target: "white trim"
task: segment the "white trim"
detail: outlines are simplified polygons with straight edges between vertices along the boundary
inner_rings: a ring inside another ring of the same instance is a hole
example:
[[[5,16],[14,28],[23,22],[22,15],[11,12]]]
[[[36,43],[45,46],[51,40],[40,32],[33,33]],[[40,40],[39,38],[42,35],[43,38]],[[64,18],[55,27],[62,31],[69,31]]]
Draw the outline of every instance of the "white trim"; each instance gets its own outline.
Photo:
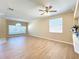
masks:
[[[28,22],[28,20],[26,20],[18,18],[6,17],[6,19],[11,20],[21,21],[24,22]]]
[[[67,44],[72,45],[73,45],[73,43],[64,41],[56,40],[49,38],[39,36],[35,35],[30,35],[32,36],[40,38],[45,39],[52,41],[54,41]]]

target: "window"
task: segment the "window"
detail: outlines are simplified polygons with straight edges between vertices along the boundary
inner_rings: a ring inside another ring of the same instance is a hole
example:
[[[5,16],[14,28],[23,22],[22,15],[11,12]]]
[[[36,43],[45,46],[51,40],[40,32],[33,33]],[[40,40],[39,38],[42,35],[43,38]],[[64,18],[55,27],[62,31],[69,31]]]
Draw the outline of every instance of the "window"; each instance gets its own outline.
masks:
[[[17,25],[9,25],[9,34],[19,34],[26,33],[26,26],[22,26],[20,23],[15,24]]]
[[[62,18],[58,18],[50,20],[49,21],[49,32],[58,33],[62,33],[63,32],[62,27],[63,27],[63,23]]]

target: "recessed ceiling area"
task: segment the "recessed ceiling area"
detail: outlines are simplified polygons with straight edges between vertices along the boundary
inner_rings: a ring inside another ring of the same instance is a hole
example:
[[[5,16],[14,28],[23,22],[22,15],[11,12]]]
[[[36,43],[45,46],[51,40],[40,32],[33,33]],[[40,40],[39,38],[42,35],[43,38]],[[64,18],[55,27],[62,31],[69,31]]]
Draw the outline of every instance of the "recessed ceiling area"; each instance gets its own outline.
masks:
[[[13,18],[27,20],[29,21],[31,19],[45,16],[50,16],[61,13],[69,11],[73,11],[74,6],[75,8],[76,0],[0,0],[0,15],[5,15],[3,16],[10,18],[8,17]],[[46,6],[47,5],[52,5],[53,7],[53,9],[57,10],[57,12],[53,12],[46,15],[40,15],[41,13],[41,11],[40,13],[38,9],[42,8],[42,10],[44,6]],[[10,8],[14,9],[14,11],[11,11],[7,9]]]

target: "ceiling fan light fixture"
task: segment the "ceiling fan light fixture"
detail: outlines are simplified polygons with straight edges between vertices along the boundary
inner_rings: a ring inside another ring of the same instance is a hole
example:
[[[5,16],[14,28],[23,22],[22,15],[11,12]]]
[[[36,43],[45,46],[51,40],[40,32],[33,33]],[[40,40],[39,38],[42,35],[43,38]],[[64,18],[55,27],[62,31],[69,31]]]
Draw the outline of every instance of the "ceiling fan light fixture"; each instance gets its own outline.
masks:
[[[45,6],[45,9],[39,9],[39,11],[44,12],[40,15],[44,15],[46,12],[46,14],[52,12],[57,12],[57,10],[53,10],[53,6],[51,5],[47,6]]]
[[[50,4],[49,8],[51,9],[52,7]]]

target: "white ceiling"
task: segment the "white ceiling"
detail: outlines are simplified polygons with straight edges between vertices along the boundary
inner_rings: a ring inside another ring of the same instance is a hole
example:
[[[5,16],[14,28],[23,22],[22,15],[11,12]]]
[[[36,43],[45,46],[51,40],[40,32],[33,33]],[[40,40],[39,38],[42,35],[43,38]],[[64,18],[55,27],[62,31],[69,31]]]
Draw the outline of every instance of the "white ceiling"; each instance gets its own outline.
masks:
[[[77,0],[0,0],[0,15],[4,15],[5,17],[12,18],[20,19],[24,20],[28,20],[29,21],[31,19],[39,17],[48,16],[57,14],[69,11],[72,11],[75,5],[76,1]],[[55,9],[58,11],[55,13],[53,13],[53,12],[48,15],[42,15],[44,16],[40,15],[40,13],[41,12],[37,11],[45,5],[52,5],[54,8]],[[7,9],[9,8],[13,8],[14,10],[15,11],[11,11]]]

